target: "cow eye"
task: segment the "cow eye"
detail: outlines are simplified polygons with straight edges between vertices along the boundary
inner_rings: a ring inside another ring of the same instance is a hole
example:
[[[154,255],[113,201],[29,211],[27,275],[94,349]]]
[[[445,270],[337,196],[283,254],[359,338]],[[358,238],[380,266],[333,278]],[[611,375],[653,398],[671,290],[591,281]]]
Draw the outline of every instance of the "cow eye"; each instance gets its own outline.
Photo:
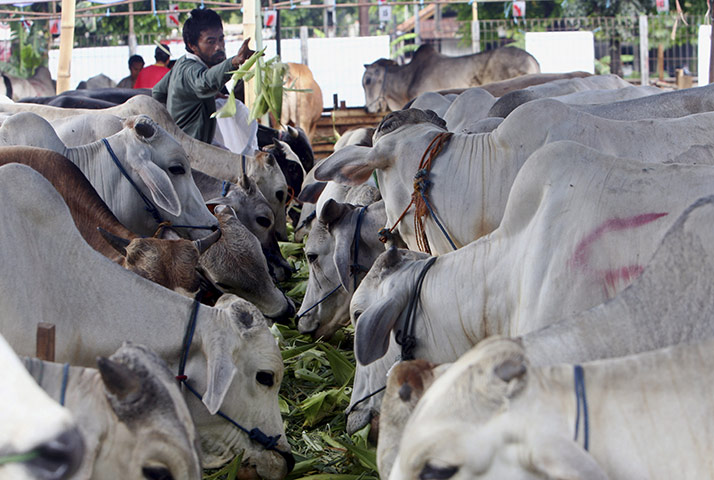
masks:
[[[422,469],[419,475],[419,480],[445,480],[450,478],[457,472],[459,468],[455,466],[440,467],[436,467],[431,465],[427,463]]]
[[[269,228],[271,225],[271,221],[266,217],[262,216],[258,216],[256,219],[256,223],[262,227],[265,228]]]
[[[174,478],[170,471],[164,467],[151,466],[153,467],[143,467],[142,470],[143,477],[148,480],[173,480]]]
[[[256,375],[256,380],[261,384],[270,387],[274,385],[274,376],[272,372],[264,371],[259,371]]]
[[[313,263],[317,261],[318,255],[313,253],[306,253],[306,257],[309,263]]]
[[[357,322],[358,318],[360,317],[363,312],[359,310],[357,311],[355,311],[353,315],[354,319],[354,322]]]
[[[365,81],[365,85],[369,85],[371,83],[371,79],[370,78],[366,78]]]
[[[177,165],[179,166],[172,166],[168,168],[169,172],[174,175],[182,175],[186,173],[186,171],[183,166]]]

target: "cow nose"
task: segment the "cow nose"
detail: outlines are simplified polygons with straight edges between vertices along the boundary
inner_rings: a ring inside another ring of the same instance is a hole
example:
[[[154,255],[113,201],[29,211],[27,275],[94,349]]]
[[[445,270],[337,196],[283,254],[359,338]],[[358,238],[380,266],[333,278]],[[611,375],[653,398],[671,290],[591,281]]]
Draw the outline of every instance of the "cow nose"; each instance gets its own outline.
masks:
[[[276,317],[268,317],[277,323],[284,324],[290,324],[290,320],[294,315],[296,310],[293,302],[283,293],[286,300],[286,308],[281,314]]]
[[[27,462],[28,467],[39,478],[43,480],[63,480],[72,476],[78,469],[82,462],[84,454],[84,442],[82,437],[78,430],[75,428],[65,432],[51,440],[39,446],[37,449],[39,456]]]

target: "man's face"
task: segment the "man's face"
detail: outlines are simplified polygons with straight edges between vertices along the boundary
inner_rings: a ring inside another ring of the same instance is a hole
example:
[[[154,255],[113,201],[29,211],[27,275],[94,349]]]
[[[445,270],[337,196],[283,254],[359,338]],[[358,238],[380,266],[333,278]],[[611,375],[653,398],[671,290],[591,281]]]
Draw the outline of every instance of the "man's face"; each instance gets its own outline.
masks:
[[[144,63],[140,62],[133,62],[130,66],[130,72],[132,79],[136,79],[141,70],[143,69]]]
[[[197,45],[189,45],[194,54],[198,56],[210,67],[218,64],[226,59],[224,34],[222,28],[212,28],[201,31]]]

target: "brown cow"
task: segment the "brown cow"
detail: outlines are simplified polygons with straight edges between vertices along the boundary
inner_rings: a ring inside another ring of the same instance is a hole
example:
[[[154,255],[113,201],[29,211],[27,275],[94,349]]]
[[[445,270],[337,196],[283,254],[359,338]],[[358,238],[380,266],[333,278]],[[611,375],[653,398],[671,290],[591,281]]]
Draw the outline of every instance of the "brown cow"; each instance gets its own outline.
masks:
[[[284,90],[283,101],[280,124],[300,127],[311,141],[315,132],[317,123],[323,111],[323,102],[321,89],[314,79],[312,73],[307,65],[287,62],[289,68],[285,78],[285,86],[290,89],[301,90],[310,90],[304,92]]]
[[[78,167],[59,153],[34,147],[0,147],[0,165],[11,163],[21,163],[35,169],[51,182],[66,202],[76,226],[87,243],[104,256],[132,271],[167,288],[189,295],[198,291],[200,278],[196,271],[200,255],[221,235],[215,232],[205,239],[192,241],[178,238],[173,239],[141,238],[122,225],[100,197]],[[102,228],[110,237],[111,244],[97,228]]]

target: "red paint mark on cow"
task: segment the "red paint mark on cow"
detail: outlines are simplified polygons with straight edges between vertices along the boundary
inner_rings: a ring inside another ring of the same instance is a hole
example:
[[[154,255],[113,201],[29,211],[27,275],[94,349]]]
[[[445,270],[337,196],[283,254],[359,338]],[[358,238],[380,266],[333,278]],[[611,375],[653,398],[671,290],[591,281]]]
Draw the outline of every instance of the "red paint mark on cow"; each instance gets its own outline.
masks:
[[[617,269],[603,272],[606,287],[613,292],[619,291],[618,287],[618,283],[628,285],[638,277],[643,272],[644,267],[640,265],[630,265]]]
[[[669,214],[666,213],[648,213],[626,218],[615,218],[606,221],[578,243],[571,261],[572,265],[578,267],[584,267],[588,264],[589,250],[592,244],[606,233],[639,227]]]

